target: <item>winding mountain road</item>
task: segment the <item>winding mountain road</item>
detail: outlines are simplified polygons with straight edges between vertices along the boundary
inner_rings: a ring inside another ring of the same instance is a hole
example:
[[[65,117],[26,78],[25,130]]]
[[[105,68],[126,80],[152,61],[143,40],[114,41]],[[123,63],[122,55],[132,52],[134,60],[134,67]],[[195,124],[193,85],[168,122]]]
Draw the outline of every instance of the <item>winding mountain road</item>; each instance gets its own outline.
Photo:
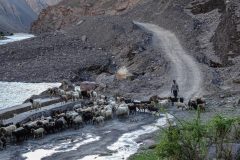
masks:
[[[153,44],[155,48],[163,52],[165,56],[169,59],[171,63],[171,67],[169,75],[170,76],[172,80],[176,79],[179,85],[180,91],[180,96],[182,96],[186,99],[190,99],[193,96],[197,96],[201,94],[202,80],[202,75],[200,69],[198,65],[192,57],[184,50],[176,36],[171,32],[156,25],[148,23],[142,23],[134,21],[133,23],[143,29],[153,34]],[[171,86],[171,81],[169,84],[165,84],[164,89],[163,87],[163,92],[160,93],[159,96],[169,96],[170,92],[169,90],[169,86]]]

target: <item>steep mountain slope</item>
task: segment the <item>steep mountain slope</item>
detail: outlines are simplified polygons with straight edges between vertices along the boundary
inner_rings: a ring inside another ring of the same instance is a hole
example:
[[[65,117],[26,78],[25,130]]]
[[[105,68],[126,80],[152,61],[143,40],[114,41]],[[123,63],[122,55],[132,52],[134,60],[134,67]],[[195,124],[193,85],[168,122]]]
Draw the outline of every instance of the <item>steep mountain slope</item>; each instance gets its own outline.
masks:
[[[36,20],[38,15],[42,9],[46,8],[46,7],[54,5],[60,2],[62,0],[0,0],[0,31],[5,32],[28,32],[30,28],[32,22]]]
[[[204,87],[209,93],[228,88],[235,90],[239,88],[239,77],[240,57],[237,53],[238,46],[238,16],[232,16],[238,13],[238,6],[234,5],[231,13],[227,8],[230,4],[239,4],[239,2],[231,1],[228,5],[225,1],[211,0],[203,0],[199,1],[185,0],[133,0],[117,1],[113,0],[103,1],[64,0],[55,6],[49,7],[42,12],[37,20],[32,27],[32,31],[40,35],[32,40],[28,40],[1,47],[0,54],[0,58],[2,59],[0,71],[2,80],[21,81],[56,81],[64,79],[68,79],[72,81],[91,80],[96,80],[104,84],[106,91],[113,92],[117,89],[119,92],[132,94],[155,94],[166,82],[170,82],[168,73],[171,67],[160,51],[164,50],[160,45],[157,51],[152,48],[152,35],[145,34],[132,24],[133,19],[140,22],[147,22],[158,25],[173,32],[179,40],[184,50],[196,59],[200,67],[204,77]],[[133,75],[127,80],[120,83],[114,79],[114,74],[120,66],[126,66]],[[226,56],[230,51],[235,54],[232,59],[232,64],[225,62]],[[223,22],[229,20],[231,25]],[[121,9],[115,9],[120,6],[125,6]],[[231,21],[224,16],[231,17]]]
[[[36,14],[39,14],[42,10],[43,9],[47,8],[49,6],[55,5],[59,3],[61,0],[26,0],[26,1]]]
[[[25,0],[0,0],[0,31],[7,32],[24,32],[28,30],[29,30],[31,24],[37,17],[36,13],[33,12],[33,11],[26,2]]]
[[[83,16],[89,16],[110,15],[119,15],[125,13],[139,3],[142,0],[86,0],[64,0],[57,5],[58,6],[50,7],[48,8],[41,13],[37,21],[33,23],[31,30],[35,33],[39,33],[52,31],[70,26],[79,22]]]

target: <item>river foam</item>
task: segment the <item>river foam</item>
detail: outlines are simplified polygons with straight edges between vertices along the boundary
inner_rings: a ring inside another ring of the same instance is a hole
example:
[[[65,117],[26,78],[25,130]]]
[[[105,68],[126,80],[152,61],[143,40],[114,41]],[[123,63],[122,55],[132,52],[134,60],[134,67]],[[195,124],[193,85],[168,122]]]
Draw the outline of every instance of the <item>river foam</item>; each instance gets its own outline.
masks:
[[[149,125],[145,125],[141,127],[141,129],[127,133],[123,134],[116,142],[106,148],[114,152],[113,154],[109,156],[105,156],[93,155],[86,156],[83,158],[78,160],[93,160],[91,159],[98,160],[117,160],[121,159],[124,160],[128,158],[137,152],[141,144],[142,143],[137,143],[136,140],[142,135],[152,133],[160,129],[160,127],[165,127],[168,123],[167,119],[173,119],[173,116],[172,116],[168,114],[161,114],[159,119],[154,123]]]
[[[56,153],[58,153],[65,152],[63,153],[69,152],[75,150],[77,150],[80,146],[84,145],[97,141],[99,141],[101,137],[99,136],[95,136],[90,134],[86,134],[85,137],[86,138],[81,138],[81,137],[77,139],[72,141],[71,139],[68,140],[56,146],[46,146],[46,148],[43,148],[29,151],[29,152],[22,154],[22,157],[25,158],[27,159],[25,160],[41,160],[42,158],[50,156]]]

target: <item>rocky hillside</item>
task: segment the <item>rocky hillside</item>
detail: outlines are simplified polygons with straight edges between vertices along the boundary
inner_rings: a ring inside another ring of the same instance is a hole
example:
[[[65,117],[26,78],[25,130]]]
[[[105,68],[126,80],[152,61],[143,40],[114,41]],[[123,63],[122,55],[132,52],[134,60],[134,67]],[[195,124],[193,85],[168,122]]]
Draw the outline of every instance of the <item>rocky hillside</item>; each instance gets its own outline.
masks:
[[[49,32],[70,26],[75,25],[80,23],[82,18],[86,16],[112,15],[119,15],[125,13],[130,9],[140,2],[140,0],[87,0],[89,1],[83,0],[63,0],[61,3],[56,6],[50,7],[44,10],[39,16],[37,21],[33,23],[32,28],[32,32],[37,33]]]
[[[96,80],[101,83],[102,88],[109,92],[116,92],[127,93],[130,95],[139,96],[157,93],[159,88],[167,81],[169,82],[168,72],[170,68],[169,63],[162,54],[161,50],[154,50],[152,46],[152,36],[137,28],[132,23],[133,20],[153,23],[167,29],[176,34],[185,50],[198,61],[203,73],[205,89],[210,92],[225,89],[231,89],[235,90],[239,88],[240,78],[239,68],[240,64],[238,33],[238,18],[239,1],[234,1],[228,2],[216,0],[203,0],[199,1],[185,0],[175,0],[171,1],[165,0],[133,0],[117,1],[113,0],[103,1],[64,0],[55,6],[49,7],[42,12],[37,20],[31,28],[34,33],[39,34],[36,38],[3,46],[0,47],[0,55],[1,61],[0,66],[1,80],[8,81],[28,81],[32,82],[51,81],[59,81],[63,79],[68,79],[75,82],[85,80]],[[126,66],[133,75],[128,79],[120,82],[114,78],[114,74],[120,66]]]
[[[5,32],[24,32],[28,30],[29,30],[31,24],[37,17],[36,13],[33,12],[33,11],[26,2],[25,0],[0,0],[0,31]]]
[[[43,9],[47,8],[49,6],[55,5],[59,3],[61,0],[26,0],[26,1],[36,14],[39,14],[42,10]]]
[[[224,66],[232,65],[233,61],[232,60],[236,57],[240,55],[240,2],[237,0],[226,1],[224,0],[206,0],[204,1],[196,1],[191,4],[193,5],[192,12],[194,14],[205,14],[205,15],[209,14],[215,10],[217,9],[219,13],[219,21],[216,29],[211,39],[211,42],[213,42],[214,46],[215,53],[221,58],[221,65]]]
[[[147,96],[150,94],[150,89],[153,94],[162,84],[157,81],[157,75],[164,75],[165,65],[164,58],[152,49],[150,44],[151,36],[134,27],[131,20],[114,17],[107,20],[104,18],[90,19],[86,19],[83,25],[77,27],[71,30],[65,31],[61,31],[49,34],[45,34],[33,39],[27,40],[23,42],[17,42],[1,47],[0,54],[0,66],[1,80],[42,82],[40,81],[59,81],[63,79],[68,79],[75,82],[87,80],[96,81],[100,84],[100,89],[106,89],[116,93],[116,94],[126,92],[133,96],[136,93]],[[129,79],[120,84],[117,80],[114,75],[120,66],[127,66],[132,75]],[[150,84],[145,83],[150,79],[152,79]],[[143,91],[138,90],[141,85]],[[91,25],[94,23],[96,26]]]

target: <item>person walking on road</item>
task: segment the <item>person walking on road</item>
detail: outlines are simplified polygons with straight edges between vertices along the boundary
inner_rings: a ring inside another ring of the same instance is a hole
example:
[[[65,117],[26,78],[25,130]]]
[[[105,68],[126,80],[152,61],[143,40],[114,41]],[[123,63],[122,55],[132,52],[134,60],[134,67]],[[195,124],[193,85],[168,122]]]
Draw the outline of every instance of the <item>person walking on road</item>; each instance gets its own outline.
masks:
[[[173,83],[171,88],[171,92],[173,95],[175,99],[176,100],[178,96],[179,88],[178,84],[177,84],[176,80],[173,80]]]

